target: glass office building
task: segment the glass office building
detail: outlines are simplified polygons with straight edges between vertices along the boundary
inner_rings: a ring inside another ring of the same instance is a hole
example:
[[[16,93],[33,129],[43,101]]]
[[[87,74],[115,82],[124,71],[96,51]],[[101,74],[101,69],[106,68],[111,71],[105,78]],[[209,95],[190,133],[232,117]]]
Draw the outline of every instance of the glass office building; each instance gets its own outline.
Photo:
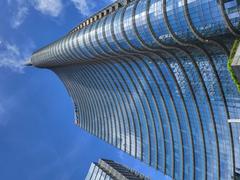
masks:
[[[80,24],[63,37],[33,54],[31,62],[34,66],[50,69],[56,73],[65,85],[74,103],[76,124],[83,129],[175,179],[197,179],[201,180],[210,179],[223,180],[236,179],[240,168],[240,123],[235,122],[229,123],[228,119],[240,119],[240,94],[233,82],[227,69],[227,61],[234,40],[240,36],[240,0],[121,0],[112,4]]]
[[[85,179],[86,180],[150,180],[150,179],[139,173],[134,170],[128,168],[124,166],[113,161],[104,159],[100,159],[98,163],[92,163],[90,167],[89,171]]]

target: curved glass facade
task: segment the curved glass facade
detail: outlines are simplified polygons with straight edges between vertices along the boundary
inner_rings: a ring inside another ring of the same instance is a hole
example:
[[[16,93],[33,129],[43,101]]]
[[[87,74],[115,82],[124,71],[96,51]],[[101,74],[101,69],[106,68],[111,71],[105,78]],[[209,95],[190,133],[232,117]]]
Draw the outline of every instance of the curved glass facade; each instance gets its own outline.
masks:
[[[236,169],[240,168],[240,125],[236,123],[229,124],[227,119],[240,119],[240,96],[227,70],[227,61],[230,49],[235,38],[240,35],[239,30],[239,2],[235,0],[136,0],[78,31],[69,34],[57,41],[33,54],[32,65],[51,69],[61,78],[74,102],[77,123],[81,128],[115,146],[142,161],[160,170],[175,179],[230,179],[234,176]]]
[[[162,44],[169,45],[176,45],[176,39],[172,37],[172,33],[168,30],[171,29],[178,38],[185,42],[193,42],[200,38],[205,39],[227,34],[233,31],[238,31],[239,17],[239,5],[237,0],[230,0],[222,2],[224,0],[172,0],[168,1],[164,0],[136,0],[125,6],[81,30],[73,33],[64,37],[59,40],[35,53],[32,58],[33,64],[37,66],[52,66],[72,63],[96,60],[113,55],[117,53],[122,53],[133,52],[137,50],[146,50],[146,44],[152,48],[157,48],[162,47]],[[71,51],[71,55],[67,54]]]

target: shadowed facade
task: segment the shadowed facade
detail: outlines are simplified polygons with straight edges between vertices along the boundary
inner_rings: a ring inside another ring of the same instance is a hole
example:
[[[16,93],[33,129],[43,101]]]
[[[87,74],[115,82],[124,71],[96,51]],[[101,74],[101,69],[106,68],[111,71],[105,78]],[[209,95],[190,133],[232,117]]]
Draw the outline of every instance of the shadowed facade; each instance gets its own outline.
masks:
[[[104,159],[100,159],[98,163],[92,163],[90,167],[87,175],[85,179],[86,180],[150,180],[150,179],[135,171],[124,166],[113,161]]]

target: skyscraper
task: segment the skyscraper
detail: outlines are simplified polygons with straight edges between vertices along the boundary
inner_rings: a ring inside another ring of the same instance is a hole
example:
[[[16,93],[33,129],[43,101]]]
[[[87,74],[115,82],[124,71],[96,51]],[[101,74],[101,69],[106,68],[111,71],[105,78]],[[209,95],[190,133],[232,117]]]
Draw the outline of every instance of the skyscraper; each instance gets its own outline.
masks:
[[[89,171],[85,179],[86,180],[102,180],[100,179],[109,180],[113,180],[111,179],[118,180],[150,180],[150,179],[135,171],[124,166],[113,161],[104,159],[100,159],[98,163],[92,163],[90,167]]]
[[[230,119],[240,119],[240,95],[227,70],[227,61],[234,40],[240,36],[239,26],[240,16],[239,1],[234,0],[123,0],[112,4],[80,24],[63,37],[33,54],[31,62],[34,66],[50,69],[56,73],[65,85],[74,103],[76,124],[87,131],[168,175],[176,179],[235,179],[240,168],[240,124]]]

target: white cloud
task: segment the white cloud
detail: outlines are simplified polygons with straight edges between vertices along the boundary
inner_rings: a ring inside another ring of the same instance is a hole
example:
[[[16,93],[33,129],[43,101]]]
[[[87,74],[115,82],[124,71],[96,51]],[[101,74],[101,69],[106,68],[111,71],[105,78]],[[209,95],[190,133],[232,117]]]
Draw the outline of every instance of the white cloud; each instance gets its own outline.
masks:
[[[91,11],[90,12],[90,8],[92,8],[96,5],[94,4],[87,3],[87,1],[85,0],[71,0],[76,8],[77,8],[82,15],[86,16],[90,15]]]
[[[59,16],[63,8],[63,5],[61,0],[34,0],[33,3],[34,8],[39,11],[43,14],[48,15],[55,17]]]
[[[23,23],[25,19],[28,14],[28,8],[23,6],[22,7],[20,6],[16,12],[17,13],[13,15],[11,22],[11,24],[13,28],[17,28]]]
[[[11,10],[12,14],[11,18],[10,16],[10,21],[12,28],[16,29],[17,28],[23,23],[28,14],[29,10],[28,6],[27,5],[26,0],[8,0],[8,4]]]
[[[61,14],[63,7],[63,5],[62,0],[8,0],[8,5],[11,10],[12,14],[10,18],[10,21],[12,28],[16,29],[23,24],[24,21],[29,14],[29,10],[32,8],[36,9],[36,10],[45,15],[48,15],[53,17],[57,17]]]
[[[7,41],[1,40],[0,38],[0,68],[3,67],[8,68],[14,71],[14,72],[18,72],[23,73],[24,64],[28,59],[31,55],[31,52],[34,46],[34,44],[30,42],[29,41],[29,46],[24,49],[22,49],[20,50],[18,46],[16,44],[10,43]]]
[[[97,6],[96,2],[100,1],[98,0],[93,1],[95,0],[71,0],[75,7],[75,8],[79,10],[79,13],[85,16],[93,15],[91,14],[95,12],[95,10],[94,12],[96,6]],[[117,0],[105,0],[105,3],[104,1],[101,3],[106,4],[106,2],[109,2],[109,4],[114,2]]]

